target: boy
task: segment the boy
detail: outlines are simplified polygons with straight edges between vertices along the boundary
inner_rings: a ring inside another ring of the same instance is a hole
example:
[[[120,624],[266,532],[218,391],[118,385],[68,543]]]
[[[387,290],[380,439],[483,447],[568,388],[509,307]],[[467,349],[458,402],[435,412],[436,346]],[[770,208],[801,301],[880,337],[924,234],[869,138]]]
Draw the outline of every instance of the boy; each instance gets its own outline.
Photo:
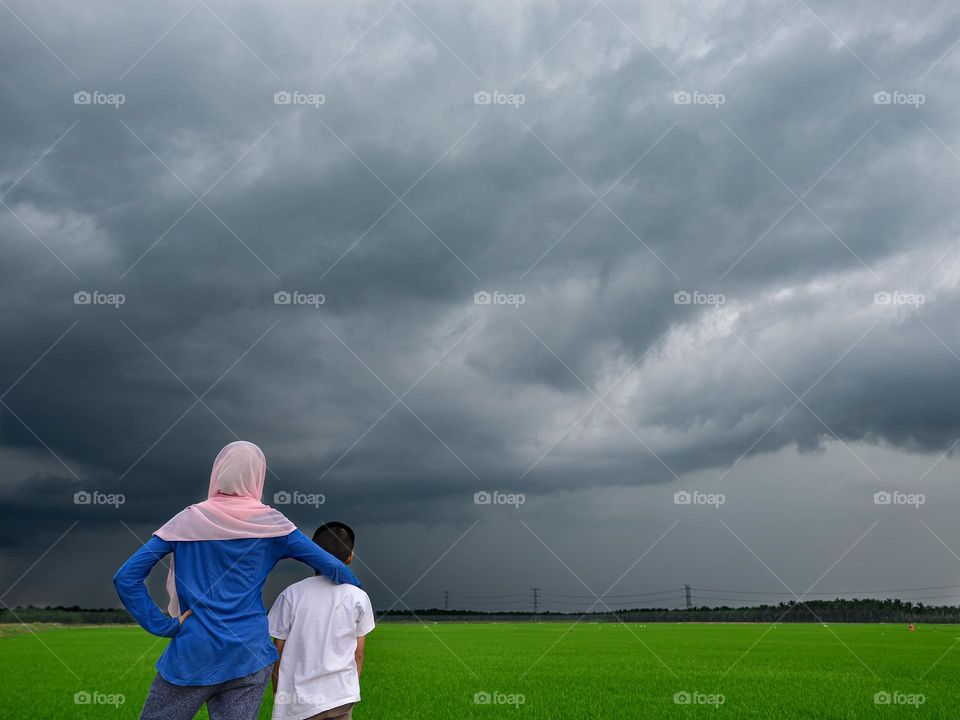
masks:
[[[366,635],[375,628],[372,607],[367,593],[351,585],[338,585],[319,575],[293,584],[282,592],[269,612],[269,629],[280,657],[274,666],[272,679],[274,692],[273,720],[351,720],[353,705],[360,700],[359,678],[362,666]],[[319,527],[312,538],[315,543],[348,566],[352,561],[355,542],[354,530],[342,523],[330,522]]]

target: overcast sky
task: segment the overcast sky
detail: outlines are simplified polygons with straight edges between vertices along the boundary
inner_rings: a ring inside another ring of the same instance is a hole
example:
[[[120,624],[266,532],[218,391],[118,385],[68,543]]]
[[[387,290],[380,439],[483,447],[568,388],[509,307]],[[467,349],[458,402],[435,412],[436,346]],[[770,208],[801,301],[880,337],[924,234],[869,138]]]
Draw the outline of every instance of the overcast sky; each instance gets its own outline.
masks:
[[[503,607],[522,606],[533,585],[587,608],[591,594],[664,593],[665,605],[681,604],[681,587],[789,593],[940,587],[960,583],[956,442],[960,436],[960,264],[959,9],[950,2],[557,2],[189,3],[79,5],[14,1],[0,6],[0,401],[0,598],[5,603],[117,605],[110,578],[124,558],[175,512],[205,496],[211,462],[223,444],[241,438],[260,444],[269,462],[267,497],[305,529],[335,518],[357,526],[360,575],[378,607],[437,604],[444,589],[463,596],[503,595]],[[283,564],[269,584],[267,598],[304,570]],[[913,594],[955,603],[959,588]],[[503,492],[487,505],[474,502],[484,492]]]

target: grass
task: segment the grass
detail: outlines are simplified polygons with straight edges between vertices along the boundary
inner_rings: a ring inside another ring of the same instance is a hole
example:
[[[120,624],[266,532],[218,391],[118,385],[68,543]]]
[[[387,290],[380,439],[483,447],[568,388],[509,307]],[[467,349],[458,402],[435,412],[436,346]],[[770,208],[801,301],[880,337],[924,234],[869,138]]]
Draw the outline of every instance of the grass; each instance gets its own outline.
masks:
[[[558,624],[382,624],[369,638],[363,681],[363,700],[354,713],[356,720],[526,717],[531,719],[584,718],[618,719],[683,717],[778,718],[860,718],[908,714],[934,718],[955,718],[960,697],[960,626],[928,625],[911,632],[901,625],[834,625]],[[85,718],[136,718],[164,643],[135,627],[74,627],[33,625],[29,630],[15,625],[0,630],[0,666],[4,690],[0,705],[2,717]],[[74,694],[82,691],[125,696],[122,705],[75,705]],[[923,695],[923,705],[875,705],[877,692],[901,693],[897,700]],[[723,705],[676,704],[676,693],[699,693],[698,699],[723,694]],[[497,702],[476,704],[476,693],[489,693]],[[260,716],[269,719],[269,692]]]

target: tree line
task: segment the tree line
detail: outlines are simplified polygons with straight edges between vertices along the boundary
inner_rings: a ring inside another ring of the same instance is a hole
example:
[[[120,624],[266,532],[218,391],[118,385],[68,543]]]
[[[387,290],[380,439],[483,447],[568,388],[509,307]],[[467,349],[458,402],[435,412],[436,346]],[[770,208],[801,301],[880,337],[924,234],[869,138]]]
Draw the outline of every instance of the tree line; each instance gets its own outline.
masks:
[[[542,611],[535,614],[532,610],[504,611],[448,610],[436,608],[409,610],[391,610],[378,615],[383,620],[478,621],[571,621],[581,617],[596,622],[702,622],[809,623],[935,623],[960,624],[960,607],[947,605],[929,605],[896,599],[855,599],[792,601],[743,607],[717,606],[696,606],[689,609],[654,608],[624,608],[611,611],[589,613]],[[133,624],[134,620],[123,608],[37,607],[0,608],[0,623],[56,623],[77,625]]]

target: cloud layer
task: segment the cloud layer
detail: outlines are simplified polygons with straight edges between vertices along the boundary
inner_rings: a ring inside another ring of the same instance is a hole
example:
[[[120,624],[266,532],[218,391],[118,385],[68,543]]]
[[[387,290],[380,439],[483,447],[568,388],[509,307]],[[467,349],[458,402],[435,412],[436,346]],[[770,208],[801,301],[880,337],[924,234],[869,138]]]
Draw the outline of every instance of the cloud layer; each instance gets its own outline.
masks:
[[[622,493],[704,477],[719,486],[753,456],[767,455],[789,469],[801,453],[829,447],[838,485],[891,482],[873,451],[920,457],[907,484],[924,481],[923,468],[952,452],[959,435],[960,332],[955,321],[960,279],[955,190],[960,168],[955,91],[960,15],[939,4],[715,4],[545,3],[234,6],[204,3],[147,8],[10,5],[0,33],[0,207],[2,332],[7,341],[0,360],[4,517],[0,532],[11,583],[23,568],[14,558],[28,545],[45,548],[77,518],[93,537],[133,539],[121,520],[142,535],[201,494],[216,450],[238,436],[261,444],[271,462],[271,489],[325,494],[327,512],[414,537],[450,523],[450,543],[471,523],[473,492],[498,487],[539,499],[599,492],[591,527],[610,544],[624,539],[603,523]],[[76,508],[72,495],[82,489],[125,494],[123,508]],[[778,483],[774,462],[764,482]]]

